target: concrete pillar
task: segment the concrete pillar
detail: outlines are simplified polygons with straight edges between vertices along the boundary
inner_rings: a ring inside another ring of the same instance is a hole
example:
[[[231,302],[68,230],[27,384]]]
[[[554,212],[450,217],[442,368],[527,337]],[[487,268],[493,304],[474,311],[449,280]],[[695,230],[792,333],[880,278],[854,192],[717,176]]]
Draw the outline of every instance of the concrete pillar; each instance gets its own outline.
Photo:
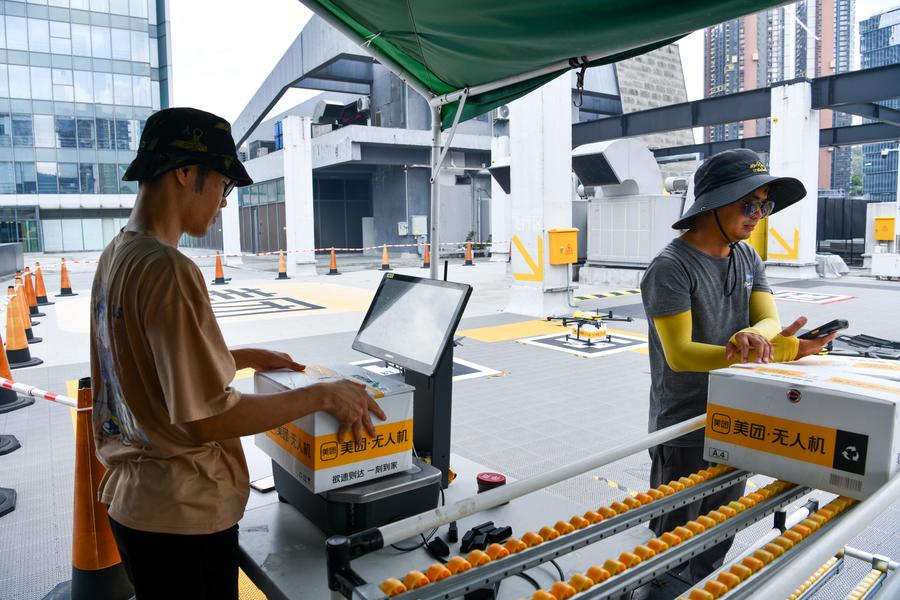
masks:
[[[222,210],[220,215],[222,228],[224,261],[226,265],[238,265],[242,264],[242,260],[240,256],[241,251],[240,232],[240,220],[238,198],[239,192],[235,189],[228,198],[226,207]]]
[[[807,192],[806,198],[768,218],[768,250],[767,273],[770,277],[803,278],[816,278],[815,256],[817,225],[817,208],[819,141],[819,112],[811,109],[811,84],[806,82],[775,86],[771,90],[771,114],[772,118],[769,161],[769,170],[772,175],[795,177],[803,183]]]
[[[549,243],[547,231],[554,228],[567,228],[571,226],[571,98],[570,77],[567,73],[510,105],[510,121],[512,260],[512,279],[508,311],[527,315],[542,316],[567,313],[573,310],[568,306],[567,266],[549,266]]]
[[[314,219],[312,173],[311,130],[311,120],[307,117],[292,116],[283,119],[285,209],[286,231],[287,269],[289,276],[312,276],[316,274],[314,249]]]
[[[491,178],[491,203],[490,208],[492,245],[491,250],[491,262],[506,262],[509,258],[511,238],[511,214],[510,195],[506,193],[496,179]],[[509,164],[509,135],[504,135],[491,138],[491,158],[492,164]]]

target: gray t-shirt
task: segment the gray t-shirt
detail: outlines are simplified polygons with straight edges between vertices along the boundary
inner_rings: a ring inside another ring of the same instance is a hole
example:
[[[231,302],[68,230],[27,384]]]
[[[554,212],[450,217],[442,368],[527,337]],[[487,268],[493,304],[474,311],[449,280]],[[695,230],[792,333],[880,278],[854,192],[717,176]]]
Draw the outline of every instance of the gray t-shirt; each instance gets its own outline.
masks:
[[[711,257],[680,238],[676,238],[653,259],[641,281],[642,300],[649,322],[649,355],[652,381],[650,394],[649,431],[655,431],[701,414],[707,409],[708,372],[674,372],[667,363],[653,318],[677,314],[692,310],[692,341],[724,346],[735,333],[750,326],[749,303],[751,291],[771,291],[766,279],[762,260],[751,246],[742,242],[734,248],[738,282],[731,297],[723,294],[728,258]],[[666,443],[675,446],[702,446],[704,433],[700,430]]]

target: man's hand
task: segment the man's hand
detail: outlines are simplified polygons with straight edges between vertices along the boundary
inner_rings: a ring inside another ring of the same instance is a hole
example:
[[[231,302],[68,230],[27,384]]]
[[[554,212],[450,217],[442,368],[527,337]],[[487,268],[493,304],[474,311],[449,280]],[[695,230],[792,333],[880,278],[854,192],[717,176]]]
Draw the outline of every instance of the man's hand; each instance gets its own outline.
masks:
[[[305,366],[294,361],[289,355],[285,353],[255,348],[248,348],[246,349],[239,349],[231,351],[235,361],[237,369],[251,368],[257,371],[266,371],[280,369],[288,369],[298,371],[303,371]]]
[[[763,336],[753,332],[742,331],[733,336],[733,343],[731,340],[726,346],[726,358],[730,360],[733,356],[740,355],[740,363],[746,363],[751,350],[755,352],[755,361],[759,363],[767,363],[772,360],[774,353],[773,347],[770,341]]]
[[[826,336],[819,338],[807,340],[805,339],[799,339],[799,347],[797,355],[794,360],[802,358],[806,356],[817,354],[830,342],[837,336],[838,332],[834,332]],[[789,337],[794,336],[807,322],[806,316],[801,316],[783,330],[780,335],[784,337]]]
[[[340,425],[337,434],[338,442],[343,442],[347,432],[352,431],[356,443],[362,443],[362,432],[363,426],[372,438],[376,435],[375,428],[370,415],[370,411],[376,415],[382,421],[386,420],[386,415],[377,403],[368,394],[364,385],[344,379],[338,381],[318,383],[312,386],[322,394],[323,409],[337,419]]]

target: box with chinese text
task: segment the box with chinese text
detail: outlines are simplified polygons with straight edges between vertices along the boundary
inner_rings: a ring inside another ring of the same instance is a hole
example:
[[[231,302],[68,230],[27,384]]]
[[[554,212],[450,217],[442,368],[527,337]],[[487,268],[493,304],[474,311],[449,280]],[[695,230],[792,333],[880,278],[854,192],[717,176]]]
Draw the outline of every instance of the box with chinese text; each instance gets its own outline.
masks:
[[[308,366],[305,372],[277,371],[256,373],[254,383],[256,393],[278,392],[306,387],[318,383],[345,378],[364,384],[386,414],[387,420],[382,422],[372,415],[377,434],[373,437],[364,432],[362,443],[357,444],[349,432],[342,443],[337,442],[338,420],[324,411],[316,412],[254,437],[256,445],[312,492],[319,493],[405,471],[412,465],[413,388],[397,378],[381,376],[354,365],[338,365],[333,367]]]
[[[757,364],[737,365],[710,373],[704,453],[709,462],[720,463],[858,499],[865,499],[891,478],[900,463],[900,381],[890,362],[824,356],[783,364]]]

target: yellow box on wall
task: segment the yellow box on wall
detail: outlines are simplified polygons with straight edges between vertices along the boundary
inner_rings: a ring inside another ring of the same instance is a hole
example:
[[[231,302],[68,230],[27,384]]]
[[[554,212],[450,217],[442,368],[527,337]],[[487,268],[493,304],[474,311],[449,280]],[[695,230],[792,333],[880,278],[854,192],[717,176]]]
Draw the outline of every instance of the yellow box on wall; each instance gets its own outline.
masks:
[[[549,254],[549,264],[556,265],[573,264],[577,262],[578,258],[577,236],[578,232],[578,228],[566,228],[562,229],[554,229],[548,230],[549,242],[550,249]]]
[[[877,241],[893,241],[895,236],[895,217],[875,217],[874,238]]]

